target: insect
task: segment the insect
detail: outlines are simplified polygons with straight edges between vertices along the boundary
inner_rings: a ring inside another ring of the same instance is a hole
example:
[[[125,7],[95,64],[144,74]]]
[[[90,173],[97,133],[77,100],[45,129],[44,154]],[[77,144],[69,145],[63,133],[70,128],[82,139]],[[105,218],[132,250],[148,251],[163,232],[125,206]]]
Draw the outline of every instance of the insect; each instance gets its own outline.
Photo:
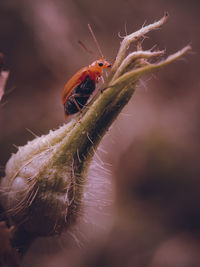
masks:
[[[101,57],[97,60],[87,66],[82,68],[72,76],[70,80],[65,84],[62,94],[62,102],[64,106],[65,117],[68,118],[68,116],[74,114],[78,112],[82,113],[82,109],[86,104],[91,95],[94,91],[96,86],[96,84],[99,80],[100,76],[101,78],[103,74],[103,69],[111,68],[111,64],[107,61],[105,60],[102,52],[94,34],[90,26],[91,25],[88,25],[89,29],[96,44],[97,48],[100,53]]]

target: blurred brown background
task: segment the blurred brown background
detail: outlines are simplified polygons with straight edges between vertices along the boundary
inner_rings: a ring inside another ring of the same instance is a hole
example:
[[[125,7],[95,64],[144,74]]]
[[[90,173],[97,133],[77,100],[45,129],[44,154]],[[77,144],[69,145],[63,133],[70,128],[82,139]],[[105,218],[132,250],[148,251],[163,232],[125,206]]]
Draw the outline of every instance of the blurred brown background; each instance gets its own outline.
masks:
[[[118,32],[125,35],[125,24],[129,33],[140,28],[144,23],[148,24],[158,19],[168,10],[170,19],[162,29],[149,34],[143,45],[147,50],[156,44],[160,50],[165,49],[167,54],[173,53],[189,43],[193,44],[193,52],[176,62],[155,74],[144,78],[139,85],[135,94],[103,141],[105,152],[103,159],[113,165],[113,186],[115,187],[116,203],[113,208],[117,215],[114,219],[114,227],[106,239],[88,245],[87,252],[77,252],[75,247],[70,254],[65,245],[61,254],[58,243],[56,253],[52,241],[50,249],[45,250],[46,244],[41,246],[43,250],[33,249],[23,266],[46,266],[119,266],[200,266],[199,249],[200,211],[199,204],[200,200],[199,173],[200,125],[199,121],[200,109],[199,73],[200,65],[200,57],[199,17],[200,3],[196,0],[165,0],[88,1],[46,0],[42,1],[18,0],[0,0],[0,50],[5,56],[5,69],[10,69],[10,75],[6,90],[8,94],[4,96],[3,102],[0,106],[0,159],[1,175],[3,175],[5,163],[16,149],[13,145],[23,145],[34,136],[26,129],[29,129],[37,135],[46,134],[51,129],[55,129],[64,122],[63,108],[61,102],[61,92],[66,81],[81,67],[90,64],[95,58],[83,51],[77,40],[83,41],[88,48],[97,51],[86,24],[91,24],[107,60],[113,61],[119,46]],[[32,257],[37,254],[37,260]]]

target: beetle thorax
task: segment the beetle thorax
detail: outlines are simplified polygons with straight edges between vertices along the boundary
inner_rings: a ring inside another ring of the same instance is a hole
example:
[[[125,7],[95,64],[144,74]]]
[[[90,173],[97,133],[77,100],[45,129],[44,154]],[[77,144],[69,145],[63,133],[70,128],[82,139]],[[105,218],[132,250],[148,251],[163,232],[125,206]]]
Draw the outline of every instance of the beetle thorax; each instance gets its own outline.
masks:
[[[112,65],[108,62],[107,62],[103,57],[98,60],[94,61],[93,63],[88,66],[88,70],[90,73],[91,79],[97,80],[97,79],[103,75],[103,69],[110,68],[111,66]]]
[[[102,66],[99,66],[98,62],[100,61],[98,60],[95,61],[91,64],[88,66],[88,70],[91,74],[91,78],[95,80],[99,77],[103,75],[103,70]]]

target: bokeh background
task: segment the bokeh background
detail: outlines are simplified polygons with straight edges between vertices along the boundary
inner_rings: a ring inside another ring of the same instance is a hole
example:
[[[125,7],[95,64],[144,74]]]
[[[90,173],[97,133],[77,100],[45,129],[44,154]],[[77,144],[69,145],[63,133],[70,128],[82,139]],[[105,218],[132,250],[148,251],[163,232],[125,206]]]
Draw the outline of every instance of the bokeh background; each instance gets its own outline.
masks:
[[[196,0],[150,0],[86,1],[54,0],[0,0],[0,50],[5,56],[4,69],[11,70],[6,89],[6,93],[0,106],[0,166],[1,176],[4,176],[4,167],[11,154],[17,151],[15,147],[23,145],[34,137],[31,131],[36,135],[46,134],[51,129],[55,129],[64,122],[64,117],[61,96],[63,85],[77,70],[96,59],[81,48],[77,41],[80,40],[99,57],[98,53],[87,27],[90,22],[107,60],[113,61],[118,50],[120,41],[118,34],[125,35],[125,27],[129,33],[138,29],[145,23],[147,24],[159,19],[167,10],[171,16],[161,30],[152,32],[142,45],[149,50],[155,43],[160,50],[165,49],[168,55],[188,44],[192,44],[193,50],[190,54],[155,74],[146,77],[140,82],[132,99],[102,141],[101,158],[112,172],[112,178],[105,171],[99,174],[104,180],[109,179],[112,184],[103,183],[111,189],[98,195],[108,202],[110,218],[103,212],[97,215],[91,212],[90,221],[100,221],[102,230],[93,231],[93,237],[81,247],[72,241],[68,244],[66,236],[59,240],[39,240],[31,249],[24,261],[23,266],[146,266],[154,267],[200,266],[200,206],[200,160],[200,125],[199,121],[200,109],[199,73],[200,65],[200,56],[199,17],[200,3]],[[84,228],[84,236],[89,236],[90,226]],[[112,206],[109,199],[114,199]],[[112,228],[108,222],[112,221]]]

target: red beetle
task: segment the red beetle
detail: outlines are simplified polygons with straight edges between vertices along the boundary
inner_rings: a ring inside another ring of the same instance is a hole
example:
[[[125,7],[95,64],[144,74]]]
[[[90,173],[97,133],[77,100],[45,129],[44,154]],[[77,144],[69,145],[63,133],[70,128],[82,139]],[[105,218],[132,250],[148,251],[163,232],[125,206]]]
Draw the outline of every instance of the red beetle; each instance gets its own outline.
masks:
[[[83,107],[84,107],[92,93],[94,92],[96,85],[99,79],[103,74],[103,69],[110,68],[111,64],[105,60],[102,53],[97,41],[91,28],[89,24],[88,26],[90,31],[93,37],[99,51],[101,55],[101,58],[95,61],[91,64],[85,67],[81,68],[78,72],[74,74],[71,78],[65,85],[62,95],[62,102],[64,106],[64,109],[66,118],[70,115],[78,112],[82,112]]]

